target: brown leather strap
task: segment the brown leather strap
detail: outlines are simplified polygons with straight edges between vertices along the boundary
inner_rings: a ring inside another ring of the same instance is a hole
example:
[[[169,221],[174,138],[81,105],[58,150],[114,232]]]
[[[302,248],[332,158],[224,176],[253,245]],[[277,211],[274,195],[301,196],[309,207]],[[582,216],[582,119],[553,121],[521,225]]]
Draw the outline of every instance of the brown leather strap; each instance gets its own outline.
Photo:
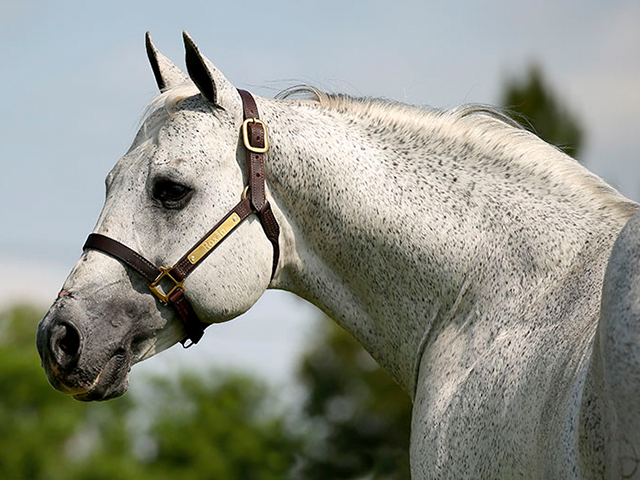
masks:
[[[272,211],[269,203],[266,198],[265,179],[265,167],[264,154],[254,152],[246,148],[246,161],[247,181],[252,206],[258,214],[260,220],[266,235],[273,247],[273,256],[271,280],[274,277],[279,259],[279,226]],[[262,123],[251,122],[246,125],[251,146],[263,148],[265,144],[265,137],[267,133]],[[244,120],[251,119],[259,119],[259,113],[255,100],[250,92],[238,89],[243,102],[243,114]]]
[[[91,249],[95,249],[107,254],[122,262],[130,267],[140,274],[150,283],[154,282],[163,271],[150,262],[139,254],[122,243],[100,234],[93,233],[88,236],[82,250]],[[174,293],[169,296],[169,303],[173,306],[184,325],[186,333],[185,337],[181,342],[186,348],[188,340],[193,344],[197,343],[204,334],[204,330],[208,324],[200,321],[187,298],[184,295],[184,290],[181,288],[177,288]]]
[[[258,214],[260,220],[267,239],[271,242],[273,249],[273,254],[271,280],[274,277],[277,267],[279,259],[279,235],[280,231],[279,226],[271,209],[269,202],[267,200],[264,207]]]
[[[170,302],[180,317],[184,325],[186,333],[186,337],[181,342],[183,347],[187,348],[193,344],[197,344],[204,334],[204,330],[209,326],[209,324],[201,321],[195,312],[190,302],[184,294],[184,290],[182,288],[178,288],[169,298]],[[186,343],[190,340],[191,344]]]
[[[139,254],[125,245],[104,235],[93,233],[88,236],[82,250],[91,249],[96,249],[108,254],[121,261],[132,268],[139,273],[150,282],[153,282],[161,272],[161,270]]]
[[[257,212],[261,211],[264,206],[266,201],[265,184],[265,169],[264,154],[253,152],[249,149],[246,149],[246,163],[247,181],[250,191],[251,204]],[[247,91],[238,89],[238,91],[243,101],[243,112],[244,120],[251,119],[259,119],[258,109],[253,96]],[[261,149],[265,146],[265,131],[262,123],[247,123],[248,137],[251,145]]]

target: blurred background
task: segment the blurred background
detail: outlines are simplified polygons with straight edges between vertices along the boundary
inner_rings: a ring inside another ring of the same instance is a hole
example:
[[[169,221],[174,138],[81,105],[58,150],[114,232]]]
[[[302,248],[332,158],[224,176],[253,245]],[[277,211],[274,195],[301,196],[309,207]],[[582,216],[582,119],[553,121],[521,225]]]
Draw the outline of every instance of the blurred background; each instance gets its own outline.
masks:
[[[123,398],[101,404],[83,405],[54,391],[43,378],[34,344],[36,323],[56,295],[101,211],[106,174],[131,143],[144,108],[158,92],[144,50],[144,32],[149,29],[159,50],[183,67],[182,29],[187,29],[201,49],[235,85],[269,97],[294,84],[307,83],[328,91],[388,98],[417,105],[451,108],[461,103],[485,103],[507,107],[518,121],[566,151],[631,198],[640,199],[640,126],[640,4],[636,1],[458,1],[318,1],[170,2],[162,0],[133,2],[0,1],[0,58],[2,64],[0,128],[0,476],[4,479],[211,478],[408,479],[409,401],[367,355],[315,308],[284,292],[268,292],[249,313],[230,323],[211,327],[201,343],[186,351],[177,346],[133,368],[130,393]]]

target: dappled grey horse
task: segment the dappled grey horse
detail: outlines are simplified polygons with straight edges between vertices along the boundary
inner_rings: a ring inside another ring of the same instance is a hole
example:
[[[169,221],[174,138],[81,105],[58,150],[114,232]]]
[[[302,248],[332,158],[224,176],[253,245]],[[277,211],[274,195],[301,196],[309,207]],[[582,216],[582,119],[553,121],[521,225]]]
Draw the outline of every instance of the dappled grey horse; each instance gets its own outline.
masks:
[[[38,329],[37,345],[51,385],[82,400],[103,400],[126,392],[130,366],[178,342],[197,342],[206,324],[227,321],[247,311],[268,287],[288,290],[318,306],[354,336],[414,399],[410,454],[413,478],[640,478],[640,314],[638,265],[640,260],[638,207],[570,158],[489,108],[468,106],[446,111],[413,107],[385,101],[326,94],[309,88],[271,100],[237,90],[201,53],[185,33],[187,77],[147,40],[147,49],[161,94],[150,106],[131,148],[109,174],[104,209],[81,257]]]

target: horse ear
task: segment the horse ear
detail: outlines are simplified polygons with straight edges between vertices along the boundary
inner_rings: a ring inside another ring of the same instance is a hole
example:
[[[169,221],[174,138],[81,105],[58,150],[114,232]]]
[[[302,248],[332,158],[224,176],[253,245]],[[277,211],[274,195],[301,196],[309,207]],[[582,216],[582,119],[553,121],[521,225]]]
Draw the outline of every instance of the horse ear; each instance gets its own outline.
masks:
[[[146,51],[159,89],[162,92],[172,87],[188,82],[188,77],[171,61],[157,50],[151,39],[150,33],[148,30],[145,37],[146,39]]]
[[[192,39],[185,30],[183,35],[186,53],[186,66],[190,77],[205,98],[215,105],[224,108],[234,99],[238,101],[239,97],[236,89],[212,63],[212,62],[202,55]]]

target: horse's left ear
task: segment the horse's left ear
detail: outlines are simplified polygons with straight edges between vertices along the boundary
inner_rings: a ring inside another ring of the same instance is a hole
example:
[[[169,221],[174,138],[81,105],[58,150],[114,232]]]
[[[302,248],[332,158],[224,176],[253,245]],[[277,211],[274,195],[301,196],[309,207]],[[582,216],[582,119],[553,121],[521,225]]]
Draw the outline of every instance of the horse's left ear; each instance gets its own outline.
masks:
[[[192,80],[206,99],[217,106],[224,108],[231,106],[231,102],[239,102],[239,95],[236,89],[213,64],[212,62],[202,55],[192,39],[185,30],[183,35],[186,53],[186,64],[189,75]]]
[[[158,87],[162,93],[171,88],[188,82],[187,76],[172,62],[158,51],[153,42],[149,31],[147,31],[145,36],[146,50]]]

